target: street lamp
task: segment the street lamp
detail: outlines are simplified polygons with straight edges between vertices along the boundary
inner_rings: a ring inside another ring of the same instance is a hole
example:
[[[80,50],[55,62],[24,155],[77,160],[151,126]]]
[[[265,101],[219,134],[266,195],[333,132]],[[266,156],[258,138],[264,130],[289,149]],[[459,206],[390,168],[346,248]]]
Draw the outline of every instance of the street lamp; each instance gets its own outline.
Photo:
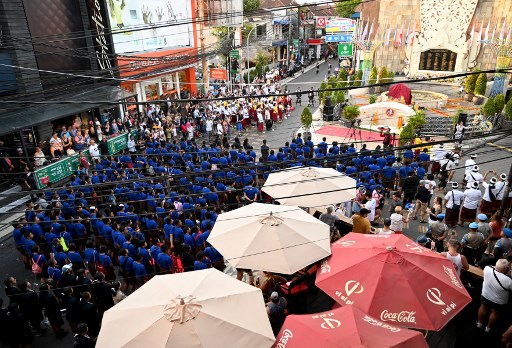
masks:
[[[266,24],[267,23],[263,23],[261,24],[255,24],[251,29],[249,32],[247,39],[247,55],[246,59],[247,63],[247,68],[248,84],[249,88],[251,83],[250,79],[250,75],[249,71],[250,67],[250,60],[249,43],[251,35],[254,29],[255,29],[259,26]]]

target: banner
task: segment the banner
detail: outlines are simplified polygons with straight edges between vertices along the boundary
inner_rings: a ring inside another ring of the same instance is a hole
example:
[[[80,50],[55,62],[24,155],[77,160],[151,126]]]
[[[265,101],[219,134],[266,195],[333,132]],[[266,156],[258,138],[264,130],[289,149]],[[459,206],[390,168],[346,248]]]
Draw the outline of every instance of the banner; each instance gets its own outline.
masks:
[[[210,68],[210,79],[215,80],[227,80],[227,71],[226,69],[214,68]]]
[[[351,57],[353,54],[353,44],[345,43],[343,44],[339,44],[338,47],[338,56],[341,57]]]
[[[127,144],[130,135],[131,135],[135,136],[136,132],[134,129],[131,133],[126,133],[113,138],[108,139],[107,142],[108,153],[111,155],[115,154],[122,151],[128,147]]]
[[[335,18],[337,19],[332,19],[327,21],[326,23],[326,27],[325,31],[328,33],[343,32],[349,32],[353,33],[354,32],[356,27],[356,23],[354,20],[346,18]]]
[[[230,71],[233,75],[234,74],[238,73],[239,65],[240,54],[239,50],[231,50],[230,53]]]

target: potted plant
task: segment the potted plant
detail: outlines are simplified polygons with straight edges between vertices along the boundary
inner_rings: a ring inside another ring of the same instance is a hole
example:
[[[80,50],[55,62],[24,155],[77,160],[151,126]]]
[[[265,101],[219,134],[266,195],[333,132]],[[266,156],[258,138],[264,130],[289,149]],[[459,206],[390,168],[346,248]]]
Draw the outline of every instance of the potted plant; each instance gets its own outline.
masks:
[[[354,87],[358,87],[362,86],[363,71],[361,69],[357,71],[355,78],[355,80],[353,84]]]
[[[420,129],[422,126],[426,124],[425,112],[422,110],[417,110],[415,114],[409,118],[408,125],[411,125],[414,130]]]
[[[388,72],[385,66],[381,67],[378,73],[378,83],[384,83],[388,82]],[[376,92],[382,92],[386,90],[387,90],[387,86],[378,86],[380,87],[376,87]]]
[[[374,65],[370,73],[368,81],[368,86],[370,86],[374,85],[377,81],[378,76],[377,67],[375,66]],[[370,87],[370,92],[371,94],[375,93],[375,89],[374,87]]]
[[[490,97],[489,97],[485,103],[481,108],[481,114],[487,117],[494,115],[496,112],[496,107],[494,98]]]
[[[373,95],[370,95],[369,100],[369,104],[373,104],[376,103],[377,97],[375,94],[371,94]]]
[[[455,129],[455,127],[458,123],[459,117],[462,113],[467,113],[467,110],[461,109],[457,109],[456,112],[452,118],[452,125]]]
[[[483,103],[486,90],[487,86],[487,77],[485,73],[480,73],[477,78],[474,92],[475,96],[473,98],[473,103],[476,105],[480,105]]]
[[[338,78],[338,81],[347,81],[348,75],[348,73],[344,66],[340,71],[337,78]]]
[[[415,130],[413,126],[409,123],[402,128],[402,129],[400,133],[399,140],[399,145],[401,146],[409,144],[414,140],[415,134]]]
[[[304,139],[309,139],[307,138],[311,136],[310,130],[309,132],[313,119],[312,114],[309,108],[310,107],[305,107],[302,112],[301,117],[301,124],[304,132],[303,133]]]
[[[511,96],[505,106],[504,113],[505,119],[503,122],[503,128],[508,128],[506,129],[512,128],[512,98]]]
[[[329,88],[330,88],[327,82],[325,80],[321,82],[319,90],[320,90],[319,93],[320,103],[323,104],[326,96],[331,95],[331,91],[324,91]]]
[[[505,98],[503,94],[499,94],[494,98],[495,108],[495,112],[499,114],[502,113],[503,109],[505,105]]]
[[[465,93],[464,100],[470,102],[473,100],[476,83],[476,82],[478,78],[478,74],[473,74],[468,76],[467,76],[465,80]]]
[[[353,121],[357,118],[359,117],[360,113],[359,107],[351,105],[344,107],[343,114],[344,118],[348,121],[348,124],[353,124]]]

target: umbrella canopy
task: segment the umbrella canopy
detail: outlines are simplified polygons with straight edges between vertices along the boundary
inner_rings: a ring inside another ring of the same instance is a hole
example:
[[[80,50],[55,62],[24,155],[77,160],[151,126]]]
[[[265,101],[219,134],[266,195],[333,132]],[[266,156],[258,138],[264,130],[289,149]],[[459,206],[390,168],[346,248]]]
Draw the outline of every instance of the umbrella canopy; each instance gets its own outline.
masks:
[[[330,168],[299,167],[286,170],[270,173],[262,189],[266,193],[284,205],[294,205],[304,207],[319,207],[348,201],[356,197],[356,181],[353,179]]]
[[[253,269],[286,274],[291,274],[313,263],[330,255],[330,229],[328,225],[315,218],[298,207],[254,203],[226,213],[220,214],[207,240],[211,244],[228,260],[233,267],[240,268]]]
[[[439,330],[471,301],[471,297],[464,288],[451,261],[442,256],[416,244],[404,235],[367,235],[350,233],[332,245],[332,256],[323,262],[317,274],[316,282],[317,286],[342,305],[347,304],[353,305],[384,322],[401,326],[429,330]]]
[[[340,348],[386,348],[391,347],[396,348],[400,347],[407,348],[427,348],[428,344],[420,332],[400,328],[382,322],[364,313],[360,310],[352,306],[346,306],[328,311],[316,314],[300,315],[288,315],[277,337],[273,347],[278,348],[284,347],[289,348],[323,347]]]
[[[403,97],[406,104],[409,105],[411,104],[412,96],[411,89],[404,84],[402,83],[398,83],[398,84],[391,86],[387,95],[391,98],[399,100]]]
[[[182,348],[195,347],[232,347],[235,342],[242,347],[270,347],[275,340],[267,315],[261,291],[214,269],[198,271],[156,276],[124,300],[109,310],[104,315],[96,347],[178,347]]]

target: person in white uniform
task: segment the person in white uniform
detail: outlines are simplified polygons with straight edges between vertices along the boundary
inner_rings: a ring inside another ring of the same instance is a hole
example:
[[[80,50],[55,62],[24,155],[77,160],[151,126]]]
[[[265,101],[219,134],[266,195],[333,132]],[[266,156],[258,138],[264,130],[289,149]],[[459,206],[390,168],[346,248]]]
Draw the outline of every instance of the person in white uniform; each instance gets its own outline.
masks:
[[[471,185],[473,181],[474,182],[478,182],[479,184],[483,182],[483,175],[479,173],[479,167],[478,165],[474,165],[472,168],[470,173],[465,176],[464,181],[467,185]]]
[[[473,167],[474,166],[476,165],[475,158],[476,160],[477,156],[476,154],[471,154],[469,160],[468,158],[465,162],[465,176],[469,175],[470,174]]]

